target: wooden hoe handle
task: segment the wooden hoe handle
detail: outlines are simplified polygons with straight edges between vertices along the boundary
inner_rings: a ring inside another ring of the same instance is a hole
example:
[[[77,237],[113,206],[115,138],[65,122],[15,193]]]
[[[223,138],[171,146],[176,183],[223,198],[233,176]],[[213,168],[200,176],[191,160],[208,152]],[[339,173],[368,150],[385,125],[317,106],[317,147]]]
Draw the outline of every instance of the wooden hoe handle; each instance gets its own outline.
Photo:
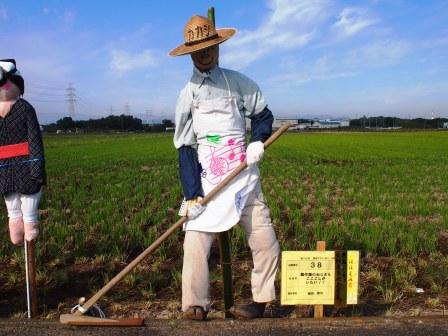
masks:
[[[170,236],[187,221],[188,217],[182,217],[166,231],[155,241],[120,272],[84,304],[82,306],[82,311],[79,309],[73,314],[79,316],[85,313],[90,308],[103,296],[128,274],[144,259],[152,253]],[[243,170],[247,167],[246,160],[235,169],[219,184],[200,201],[201,205],[205,205],[218,193],[234,178]],[[288,129],[290,125],[284,125],[268,138],[264,143],[264,147],[267,148],[283,134]]]

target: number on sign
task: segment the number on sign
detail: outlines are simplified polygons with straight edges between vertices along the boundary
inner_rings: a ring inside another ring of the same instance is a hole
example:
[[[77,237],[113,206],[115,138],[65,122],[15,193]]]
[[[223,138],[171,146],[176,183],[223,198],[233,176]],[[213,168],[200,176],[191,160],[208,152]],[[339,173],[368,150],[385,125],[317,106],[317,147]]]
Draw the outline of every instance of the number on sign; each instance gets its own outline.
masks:
[[[315,262],[311,262],[310,267],[311,268],[316,268],[317,265],[317,269],[318,268],[322,268],[322,264],[321,262],[317,262],[317,264]]]

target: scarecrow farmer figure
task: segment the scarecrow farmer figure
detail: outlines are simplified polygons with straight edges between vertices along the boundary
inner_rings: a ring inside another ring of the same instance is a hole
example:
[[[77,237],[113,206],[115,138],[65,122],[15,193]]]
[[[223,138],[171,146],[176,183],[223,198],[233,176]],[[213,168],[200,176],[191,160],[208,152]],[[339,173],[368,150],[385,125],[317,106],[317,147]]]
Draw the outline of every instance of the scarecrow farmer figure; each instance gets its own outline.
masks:
[[[187,318],[201,320],[205,319],[210,306],[209,275],[208,260],[213,239],[216,233],[225,231],[239,223],[247,233],[248,243],[252,252],[254,266],[251,279],[253,300],[251,304],[234,306],[235,317],[254,318],[263,316],[267,304],[275,299],[274,279],[278,268],[279,246],[271,221],[270,214],[262,195],[257,164],[264,152],[263,142],[271,135],[273,117],[257,84],[239,72],[218,67],[219,44],[234,36],[236,29],[216,29],[211,21],[201,16],[193,16],[186,25],[184,31],[185,43],[172,50],[170,56],[190,55],[194,64],[192,77],[180,94],[176,107],[174,144],[179,153],[180,178],[185,198],[179,214],[189,216],[185,226],[184,254],[182,276],[182,310]],[[249,166],[204,207],[198,201],[207,194],[245,160]],[[251,143],[246,147],[246,129],[245,118],[251,119]]]
[[[0,60],[0,191],[5,200],[8,213],[10,237],[13,244],[22,245],[24,238],[29,242],[37,238],[38,234],[38,207],[43,187],[46,179],[44,161],[44,153],[41,132],[34,108],[25,100],[19,97],[24,94],[24,80],[17,68],[15,60],[11,59]]]

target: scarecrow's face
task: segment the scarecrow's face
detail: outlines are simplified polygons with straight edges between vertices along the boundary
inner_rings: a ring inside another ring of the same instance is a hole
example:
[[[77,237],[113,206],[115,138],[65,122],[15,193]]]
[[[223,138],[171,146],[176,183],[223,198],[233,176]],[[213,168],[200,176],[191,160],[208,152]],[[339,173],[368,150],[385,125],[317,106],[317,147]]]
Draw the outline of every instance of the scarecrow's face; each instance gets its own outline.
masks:
[[[7,80],[0,88],[0,102],[7,101],[13,101],[19,98],[20,96],[20,91],[18,87],[13,83],[11,81]]]
[[[204,72],[210,70],[217,64],[219,56],[219,45],[215,45],[210,47],[196,52],[191,54],[191,57],[195,66],[202,72]]]

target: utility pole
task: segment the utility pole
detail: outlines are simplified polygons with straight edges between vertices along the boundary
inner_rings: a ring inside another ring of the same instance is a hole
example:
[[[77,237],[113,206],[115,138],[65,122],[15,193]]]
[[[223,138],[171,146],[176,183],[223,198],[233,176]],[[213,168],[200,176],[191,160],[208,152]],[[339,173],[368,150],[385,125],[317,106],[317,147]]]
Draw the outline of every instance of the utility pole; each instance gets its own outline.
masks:
[[[123,131],[124,128],[124,118],[125,116],[129,116],[130,114],[130,107],[129,103],[126,103],[124,109],[125,109],[124,114],[120,115],[121,127]]]
[[[66,90],[67,94],[66,92],[68,107],[69,117],[73,119],[71,120],[74,120],[75,114],[75,104],[77,101],[76,89],[74,88],[72,83],[71,82]]]
[[[129,103],[126,103],[124,109],[126,110],[124,111],[126,115],[130,115],[130,107]]]
[[[150,123],[151,118],[152,120],[152,114],[150,109],[146,109],[145,112],[146,118],[146,122],[149,126]],[[152,122],[151,123],[152,125]]]

